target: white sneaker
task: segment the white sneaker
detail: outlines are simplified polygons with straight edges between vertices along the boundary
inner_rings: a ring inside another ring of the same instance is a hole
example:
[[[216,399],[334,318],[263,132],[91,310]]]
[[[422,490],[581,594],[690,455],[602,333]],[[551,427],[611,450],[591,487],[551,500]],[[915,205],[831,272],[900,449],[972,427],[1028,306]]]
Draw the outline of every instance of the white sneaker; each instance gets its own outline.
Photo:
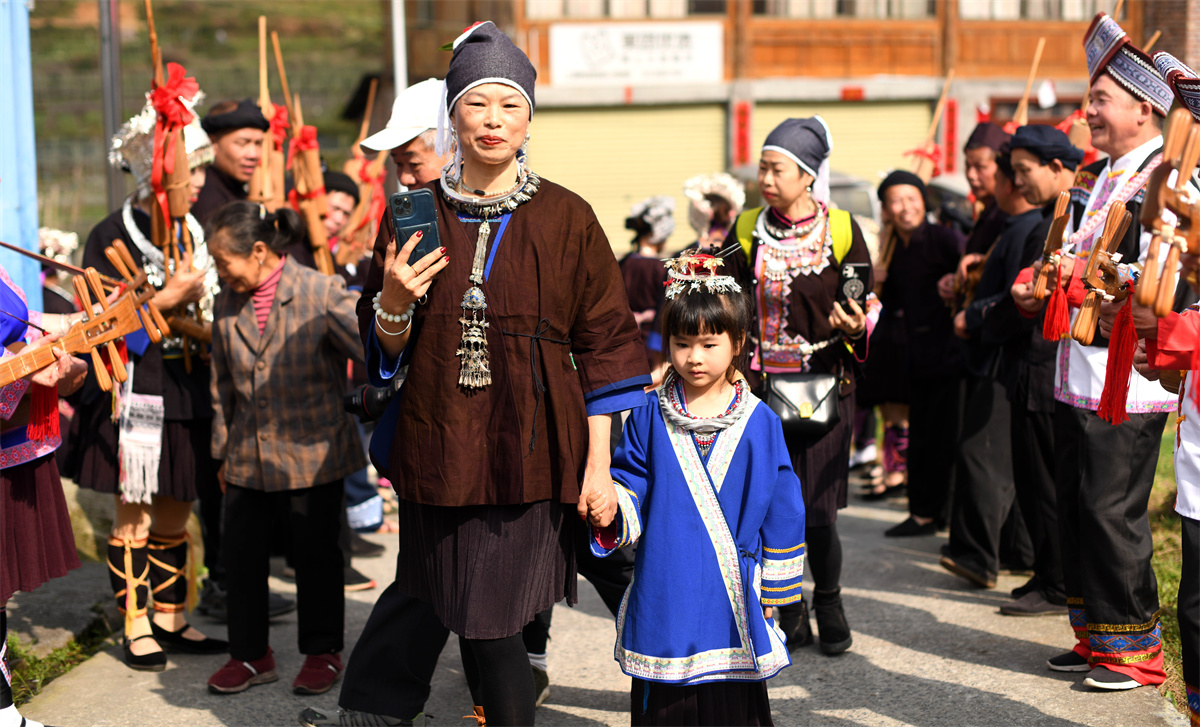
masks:
[[[872,443],[864,447],[859,449],[852,453],[849,461],[849,465],[851,469],[875,462],[878,454],[876,443]]]

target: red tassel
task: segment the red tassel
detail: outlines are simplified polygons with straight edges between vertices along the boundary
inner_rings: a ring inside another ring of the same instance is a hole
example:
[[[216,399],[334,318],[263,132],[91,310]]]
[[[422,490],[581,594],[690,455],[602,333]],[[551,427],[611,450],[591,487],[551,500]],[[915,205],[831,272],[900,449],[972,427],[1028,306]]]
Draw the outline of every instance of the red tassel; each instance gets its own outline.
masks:
[[[1132,316],[1131,303],[1128,299],[1116,318],[1110,339],[1104,387],[1101,396],[1097,415],[1114,425],[1127,421],[1126,405],[1134,356],[1137,346],[1137,336]]]
[[[1069,334],[1070,320],[1066,292],[1064,288],[1061,272],[1061,266],[1057,266],[1057,285],[1050,297],[1045,313],[1043,325],[1043,336],[1045,340],[1057,342]]]
[[[57,389],[53,387],[47,387],[36,384],[31,384],[31,406],[29,419],[26,431],[27,438],[31,441],[40,441],[59,436],[59,418]]]

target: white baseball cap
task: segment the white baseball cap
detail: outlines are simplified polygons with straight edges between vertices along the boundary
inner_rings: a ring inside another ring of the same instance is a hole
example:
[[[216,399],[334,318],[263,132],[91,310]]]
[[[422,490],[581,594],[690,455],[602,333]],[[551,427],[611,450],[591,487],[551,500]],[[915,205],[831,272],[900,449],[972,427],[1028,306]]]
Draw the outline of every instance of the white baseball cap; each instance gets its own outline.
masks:
[[[371,151],[389,151],[409,142],[428,129],[436,128],[438,124],[437,118],[441,107],[441,97],[444,92],[444,85],[442,81],[431,78],[409,87],[399,94],[394,102],[391,116],[385,128],[365,139],[360,145],[365,149]]]

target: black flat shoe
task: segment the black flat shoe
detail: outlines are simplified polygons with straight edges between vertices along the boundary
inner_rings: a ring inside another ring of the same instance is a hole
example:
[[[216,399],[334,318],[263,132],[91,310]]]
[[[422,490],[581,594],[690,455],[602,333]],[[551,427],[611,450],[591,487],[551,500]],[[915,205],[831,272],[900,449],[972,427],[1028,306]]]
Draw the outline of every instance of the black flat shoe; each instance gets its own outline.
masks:
[[[151,620],[152,634],[162,646],[179,651],[196,654],[207,654],[228,653],[228,641],[205,637],[203,640],[188,639],[183,635],[191,625],[186,624],[179,630],[175,632],[168,631],[160,627]]]
[[[938,527],[936,522],[932,521],[923,525],[917,523],[911,516],[903,522],[885,531],[885,536],[890,537],[900,537],[923,536],[936,535]]]
[[[812,644],[814,640],[811,625],[807,601],[803,600],[796,604],[776,607],[778,614],[778,626],[785,634],[787,649],[791,651]]]
[[[125,661],[130,668],[135,670],[156,672],[165,670],[167,663],[167,658],[164,651],[160,651],[142,655],[136,655],[132,653],[131,644],[136,641],[155,638],[153,634],[147,634],[131,640],[126,638],[123,643],[123,649]]]
[[[905,492],[907,486],[903,483],[891,486],[884,486],[884,490],[871,489],[861,495],[862,499],[869,502],[885,500],[894,497],[902,496]]]

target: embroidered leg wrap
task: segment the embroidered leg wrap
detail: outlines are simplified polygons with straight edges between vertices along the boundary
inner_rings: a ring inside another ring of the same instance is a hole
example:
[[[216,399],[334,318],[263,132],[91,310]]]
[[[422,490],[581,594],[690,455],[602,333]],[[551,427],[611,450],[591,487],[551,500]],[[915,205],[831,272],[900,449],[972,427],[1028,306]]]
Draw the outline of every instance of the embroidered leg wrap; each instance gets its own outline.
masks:
[[[113,588],[118,610],[124,615],[125,637],[131,637],[134,620],[146,614],[149,595],[149,577],[148,548],[145,540],[136,541],[131,539],[110,538],[108,550],[108,563],[110,570],[110,581]]]
[[[152,532],[148,539],[149,573],[155,610],[166,613],[182,612],[193,607],[196,601],[196,586],[195,565],[189,533],[185,532],[177,537],[162,536]]]
[[[14,704],[11,686],[11,675],[7,661],[7,615],[5,607],[0,607],[0,678],[0,711]]]
[[[908,427],[888,426],[885,431],[884,444],[884,467],[887,472],[907,472],[907,453],[909,441],[909,431]]]

